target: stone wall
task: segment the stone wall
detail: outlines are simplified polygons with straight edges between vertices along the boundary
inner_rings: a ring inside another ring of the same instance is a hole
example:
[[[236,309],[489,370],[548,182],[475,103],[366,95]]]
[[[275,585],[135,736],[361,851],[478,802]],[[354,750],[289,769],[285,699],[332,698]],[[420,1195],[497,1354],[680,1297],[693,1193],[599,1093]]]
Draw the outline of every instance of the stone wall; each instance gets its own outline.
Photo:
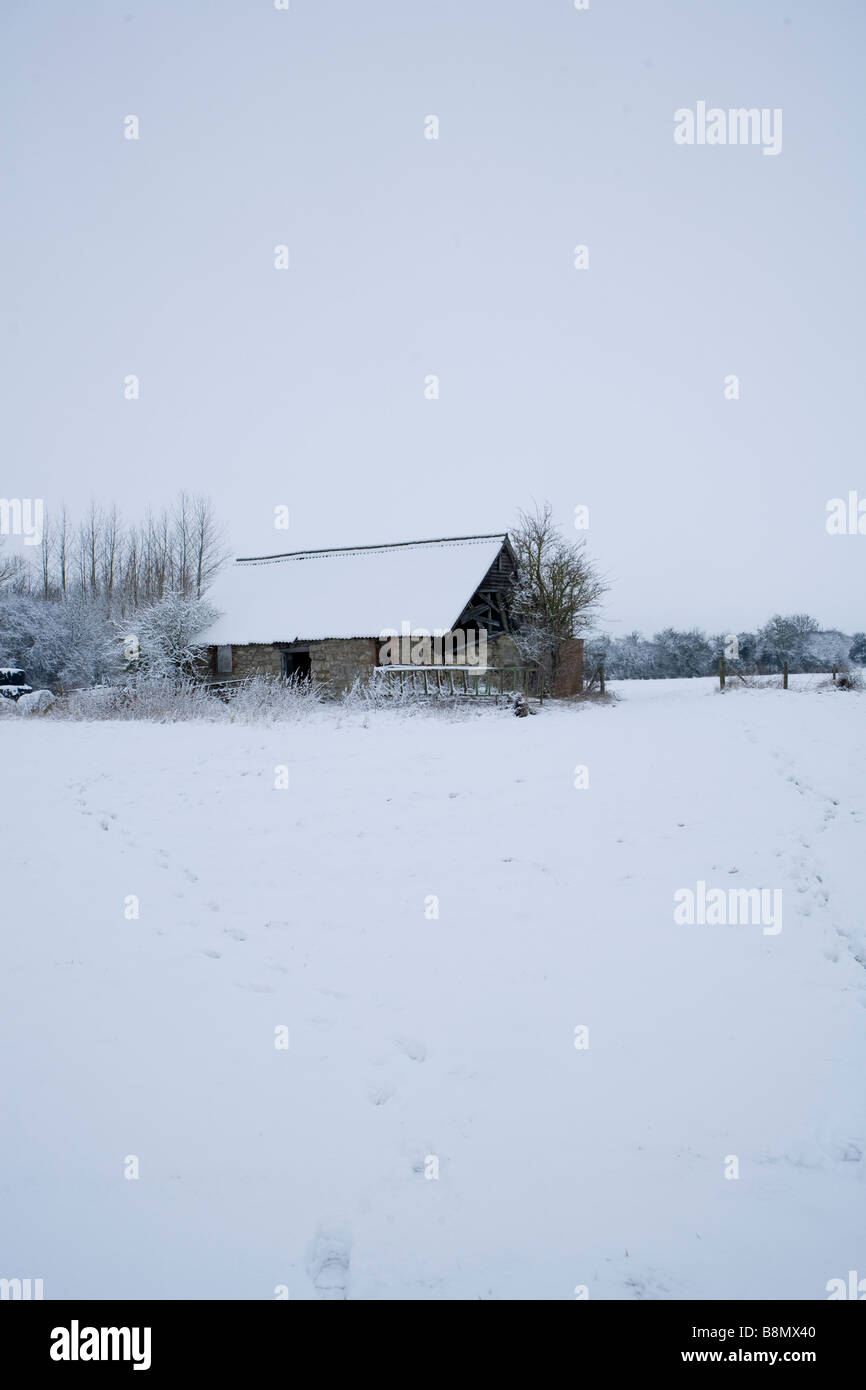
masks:
[[[272,645],[256,644],[233,646],[232,679],[245,679],[255,675],[280,676],[282,672],[282,658],[280,648]]]
[[[378,663],[379,640],[372,638],[348,638],[309,643],[312,676],[323,684],[331,694],[336,695],[351,687],[357,677],[367,680]],[[255,675],[280,676],[282,672],[282,647],[271,644],[233,645],[231,679],[244,679]],[[583,639],[569,639],[561,644],[557,657],[553,694],[562,698],[581,693],[583,688]],[[511,637],[503,634],[488,640],[488,664],[495,668],[526,666]],[[228,679],[228,673],[218,675],[216,669],[216,648],[209,648],[210,665],[208,674],[210,679]]]
[[[354,638],[350,639],[334,639],[310,644],[311,673],[314,678],[322,682],[333,695],[337,695],[352,686],[356,678],[368,679],[377,663],[378,641],[372,638]]]
[[[312,676],[322,682],[334,695],[350,687],[358,675],[365,679],[376,665],[378,643],[371,638],[335,639],[309,644]],[[209,648],[209,679],[245,679],[257,675],[282,676],[282,646],[271,644],[233,645],[231,678],[227,673],[218,673],[216,667],[216,648]]]

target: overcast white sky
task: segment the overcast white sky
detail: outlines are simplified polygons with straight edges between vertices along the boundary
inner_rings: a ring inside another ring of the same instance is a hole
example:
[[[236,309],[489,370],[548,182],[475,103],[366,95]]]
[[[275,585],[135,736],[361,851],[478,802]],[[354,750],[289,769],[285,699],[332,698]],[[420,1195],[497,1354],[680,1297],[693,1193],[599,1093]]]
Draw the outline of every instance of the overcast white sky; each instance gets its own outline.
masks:
[[[589,545],[612,584],[604,625],[614,632],[696,624],[722,632],[755,626],[773,611],[806,610],[849,631],[866,627],[866,536],[828,536],[825,502],[866,486],[863,407],[864,73],[866,5],[857,0],[592,0],[588,13],[563,0],[292,0],[287,13],[268,0],[4,1],[0,40],[3,117],[3,496],[117,502],[131,518],[183,487],[212,494],[238,554],[503,530],[530,499],[549,499],[567,530],[577,504],[590,506]],[[783,146],[777,158],[756,147],[676,146],[673,112],[703,100],[711,106],[783,108]],[[272,528],[278,503],[291,509],[289,533]],[[124,400],[126,374],[140,376],[141,400]],[[290,246],[290,270],[274,269],[274,246]],[[575,244],[589,245],[589,270],[573,269]],[[426,374],[439,375],[440,399],[424,399]],[[124,139],[124,117],[140,118],[140,140]],[[724,378],[739,376],[740,400],[724,399]],[[425,139],[425,116],[439,117],[439,140]]]

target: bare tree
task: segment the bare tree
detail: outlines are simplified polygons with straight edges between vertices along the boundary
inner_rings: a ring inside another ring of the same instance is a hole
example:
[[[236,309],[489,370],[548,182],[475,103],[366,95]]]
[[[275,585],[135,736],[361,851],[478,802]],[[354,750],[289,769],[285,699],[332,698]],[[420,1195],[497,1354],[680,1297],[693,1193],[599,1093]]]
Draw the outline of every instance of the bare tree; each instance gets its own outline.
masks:
[[[518,562],[518,574],[512,602],[516,623],[514,641],[524,658],[552,671],[558,646],[565,639],[581,635],[590,630],[608,587],[586,551],[586,541],[568,542],[554,522],[550,503],[531,512],[521,511],[517,527],[510,534]]]
[[[55,530],[50,513],[46,513],[44,517],[40,545],[40,562],[42,597],[48,600],[52,595],[52,564],[55,547]]]
[[[139,527],[134,527],[126,534],[121,557],[121,606],[123,612],[139,607],[141,596],[141,575],[140,571],[142,543]]]
[[[110,611],[113,601],[122,540],[121,523],[116,505],[112,505],[111,509],[103,516],[100,557],[101,579],[101,592],[108,610]]]
[[[185,597],[189,596],[191,589],[190,567],[192,547],[191,525],[192,521],[190,500],[186,492],[181,491],[176,499],[173,516],[172,539],[172,567],[171,582],[173,590]]]
[[[143,596],[149,600],[160,599],[171,586],[171,563],[170,526],[168,514],[164,508],[158,516],[148,513],[145,524],[143,562]]]
[[[202,494],[193,499],[192,516],[192,530],[194,565],[194,590],[196,598],[201,598],[230,554],[225,542],[225,526],[217,521],[211,500]]]
[[[60,591],[64,599],[67,597],[68,581],[69,547],[69,524],[67,508],[64,502],[61,508],[56,530],[56,555],[59,585]]]
[[[99,593],[100,562],[103,539],[104,518],[101,510],[92,500],[84,520],[80,525],[78,533],[78,558],[79,579],[81,590],[89,593],[91,598],[96,598]]]
[[[7,588],[17,587],[17,581],[20,581],[26,568],[25,563],[20,554],[15,553],[9,554],[4,552],[5,542],[0,537],[0,588]]]

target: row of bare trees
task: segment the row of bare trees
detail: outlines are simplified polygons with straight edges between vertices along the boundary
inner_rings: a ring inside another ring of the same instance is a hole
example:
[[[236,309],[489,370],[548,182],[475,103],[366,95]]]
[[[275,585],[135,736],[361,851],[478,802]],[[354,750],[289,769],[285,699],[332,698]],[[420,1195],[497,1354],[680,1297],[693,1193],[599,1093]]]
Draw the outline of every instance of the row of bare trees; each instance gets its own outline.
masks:
[[[122,616],[171,594],[200,599],[228,556],[224,526],[218,521],[210,498],[181,492],[170,507],[148,512],[142,523],[125,523],[115,505],[106,508],[92,501],[84,517],[76,522],[65,505],[45,514],[41,541],[33,561],[6,551],[0,558],[0,585],[8,591],[54,601],[82,597],[99,604],[108,614]]]

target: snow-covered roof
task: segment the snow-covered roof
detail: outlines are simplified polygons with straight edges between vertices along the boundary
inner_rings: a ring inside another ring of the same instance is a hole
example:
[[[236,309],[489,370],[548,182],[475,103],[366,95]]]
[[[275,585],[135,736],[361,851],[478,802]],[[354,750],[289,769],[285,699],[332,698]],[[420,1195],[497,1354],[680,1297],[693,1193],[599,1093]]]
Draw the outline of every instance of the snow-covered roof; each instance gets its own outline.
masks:
[[[399,633],[407,621],[412,631],[448,631],[455,625],[503,546],[506,536],[505,533],[237,559],[215,582],[206,599],[222,614],[200,640],[209,645],[238,645],[332,638],[377,637],[391,628]]]

